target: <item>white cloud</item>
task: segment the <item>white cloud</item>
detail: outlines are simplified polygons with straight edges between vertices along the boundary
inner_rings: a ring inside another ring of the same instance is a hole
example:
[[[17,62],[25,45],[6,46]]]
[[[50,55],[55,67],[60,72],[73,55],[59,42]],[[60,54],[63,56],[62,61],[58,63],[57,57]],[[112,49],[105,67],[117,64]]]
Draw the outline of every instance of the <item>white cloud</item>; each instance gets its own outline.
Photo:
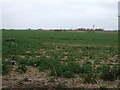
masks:
[[[118,0],[84,0],[84,2],[81,0],[63,0],[65,1],[61,0],[39,0],[39,2],[36,0],[35,1],[31,0],[32,2],[24,2],[24,3],[21,1],[17,2],[18,1],[16,0],[16,2],[4,2],[2,4],[3,10],[2,15],[3,13],[3,27],[6,28],[47,28],[69,28],[86,27],[90,27],[94,24],[97,26],[95,27],[99,27],[107,29],[117,29],[117,4],[118,3],[114,2]],[[29,0],[24,0],[27,1]],[[6,1],[8,0],[4,0]]]

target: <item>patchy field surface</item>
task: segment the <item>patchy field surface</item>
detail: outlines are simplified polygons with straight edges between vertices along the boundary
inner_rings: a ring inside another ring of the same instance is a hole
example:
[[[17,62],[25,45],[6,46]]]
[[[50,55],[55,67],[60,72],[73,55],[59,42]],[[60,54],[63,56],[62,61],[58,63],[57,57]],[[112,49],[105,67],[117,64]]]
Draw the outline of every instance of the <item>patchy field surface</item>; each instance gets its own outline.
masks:
[[[73,88],[77,87],[84,88],[107,88],[105,87],[112,88],[119,88],[120,86],[120,61],[118,58],[118,34],[116,33],[109,33],[77,32],[62,32],[42,31],[3,31],[3,48],[2,52],[3,56],[3,87],[8,87],[12,88],[19,87],[23,88],[28,87],[26,88],[35,87],[45,87],[64,88],[64,87]]]

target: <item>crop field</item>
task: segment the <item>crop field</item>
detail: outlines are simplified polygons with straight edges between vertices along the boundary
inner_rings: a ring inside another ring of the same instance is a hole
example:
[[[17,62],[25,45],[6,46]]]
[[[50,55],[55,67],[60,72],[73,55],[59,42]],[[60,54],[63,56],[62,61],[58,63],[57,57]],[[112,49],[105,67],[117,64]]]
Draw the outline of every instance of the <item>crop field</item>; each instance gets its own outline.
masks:
[[[7,31],[3,30],[2,33],[3,37],[2,38],[2,65],[3,83],[3,87],[6,88],[16,88],[21,87],[19,88],[41,87],[50,88],[48,87],[59,88],[66,88],[64,87],[71,88],[105,88],[120,88],[120,61],[118,57],[118,33],[111,33],[84,32],[67,32],[43,31],[17,30],[11,30]]]

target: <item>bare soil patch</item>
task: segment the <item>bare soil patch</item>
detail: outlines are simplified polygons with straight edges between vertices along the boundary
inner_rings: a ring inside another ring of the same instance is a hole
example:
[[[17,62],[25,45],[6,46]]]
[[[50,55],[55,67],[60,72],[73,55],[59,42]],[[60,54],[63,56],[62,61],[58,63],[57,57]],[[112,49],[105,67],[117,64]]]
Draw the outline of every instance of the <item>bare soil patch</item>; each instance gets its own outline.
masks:
[[[14,67],[8,75],[3,75],[2,80],[3,89],[4,88],[60,88],[58,87],[65,88],[63,87],[72,88],[99,88],[99,87],[104,85],[108,87],[109,88],[114,88],[120,83],[120,79],[119,81],[109,81],[97,80],[97,84],[88,84],[84,83],[84,79],[83,79],[78,75],[75,76],[75,78],[68,78],[58,77],[53,77],[54,78],[55,78],[55,80],[51,82],[48,80],[52,77],[51,76],[49,76],[49,72],[51,71],[40,72],[37,68],[34,68],[29,66],[27,67],[28,69],[26,73],[24,74],[20,74],[15,70],[17,66],[14,66]],[[25,82],[25,78],[28,78],[27,82],[26,80]]]

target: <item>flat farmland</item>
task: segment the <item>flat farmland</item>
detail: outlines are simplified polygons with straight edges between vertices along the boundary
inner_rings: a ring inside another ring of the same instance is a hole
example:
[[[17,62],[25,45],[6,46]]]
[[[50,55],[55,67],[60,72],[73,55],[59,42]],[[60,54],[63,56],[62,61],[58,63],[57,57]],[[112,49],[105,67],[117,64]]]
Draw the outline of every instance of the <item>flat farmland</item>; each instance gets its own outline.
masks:
[[[15,30],[3,30],[2,33],[3,37],[2,38],[2,64],[3,84],[3,88],[45,88],[99,88],[120,88],[120,61],[118,57],[118,33],[109,33],[90,32],[65,32],[45,31]]]

